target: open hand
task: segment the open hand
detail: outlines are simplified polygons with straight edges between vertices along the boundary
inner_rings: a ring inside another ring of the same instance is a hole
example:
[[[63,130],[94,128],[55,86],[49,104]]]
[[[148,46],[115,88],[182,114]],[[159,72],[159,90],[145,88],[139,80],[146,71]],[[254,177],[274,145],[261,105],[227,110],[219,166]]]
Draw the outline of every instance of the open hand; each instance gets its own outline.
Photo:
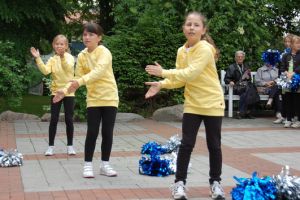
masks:
[[[155,61],[155,65],[147,65],[145,69],[148,74],[160,77],[162,76],[162,72],[163,68],[156,62]]]
[[[71,84],[69,88],[68,89],[68,93],[72,93],[76,91],[79,87],[79,83],[75,80],[71,80],[71,82],[70,80]]]
[[[145,96],[146,99],[150,98],[154,96],[160,91],[161,87],[161,83],[159,82],[145,82],[145,84],[151,86],[145,95]]]
[[[30,50],[31,53],[34,58],[36,58],[40,57],[40,55],[39,50],[34,48],[35,47],[31,47]]]
[[[53,103],[56,103],[62,100],[63,99],[65,95],[63,91],[62,90],[58,90],[55,95],[53,99]]]

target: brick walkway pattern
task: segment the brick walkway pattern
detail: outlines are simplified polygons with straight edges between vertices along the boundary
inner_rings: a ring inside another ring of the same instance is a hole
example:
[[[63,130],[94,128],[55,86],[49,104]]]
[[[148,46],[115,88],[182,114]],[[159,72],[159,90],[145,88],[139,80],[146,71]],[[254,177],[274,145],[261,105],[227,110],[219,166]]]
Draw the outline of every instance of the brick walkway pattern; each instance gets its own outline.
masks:
[[[67,156],[66,151],[65,123],[58,123],[58,131],[55,141],[55,155],[48,157],[43,156],[48,144],[48,129],[49,123],[37,121],[0,122],[0,148],[7,149],[16,149],[24,155],[24,165],[20,167],[0,168],[0,200],[24,200],[45,200],[49,199],[70,200],[92,199],[107,200],[135,200],[139,199],[148,200],[162,200],[171,199],[170,186],[174,180],[174,174],[167,177],[152,177],[138,174],[138,165],[141,147],[145,142],[154,141],[164,144],[170,137],[176,134],[181,135],[181,122],[160,122],[147,119],[141,121],[126,123],[116,123],[113,148],[110,162],[118,173],[117,177],[106,177],[99,175],[99,163],[101,139],[101,133],[98,139],[93,162],[95,175],[94,179],[82,179],[83,155],[86,127],[86,123],[75,123],[74,146],[77,152],[77,156]],[[226,192],[227,199],[230,199],[230,191],[236,185],[233,176],[244,177],[250,177],[253,171],[257,171],[260,177],[270,175],[278,174],[284,165],[290,165],[292,175],[300,176],[300,129],[284,129],[281,125],[274,125],[271,118],[246,119],[240,120],[224,118],[222,132],[223,170],[222,183]],[[204,127],[202,123],[197,139],[197,142],[191,160],[192,165],[189,171],[187,183],[189,199],[196,200],[209,199],[208,178],[208,154],[205,140]]]

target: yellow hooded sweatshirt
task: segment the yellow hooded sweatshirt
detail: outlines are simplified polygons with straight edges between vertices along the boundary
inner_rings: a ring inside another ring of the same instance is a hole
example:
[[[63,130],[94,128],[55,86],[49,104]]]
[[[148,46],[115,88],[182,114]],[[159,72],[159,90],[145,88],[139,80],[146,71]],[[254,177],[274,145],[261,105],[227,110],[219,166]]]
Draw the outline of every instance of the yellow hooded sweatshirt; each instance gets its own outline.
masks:
[[[218,76],[214,57],[216,49],[213,46],[204,40],[201,40],[192,47],[188,48],[186,44],[178,49],[176,63],[176,69],[162,70],[162,77],[165,78],[161,83],[162,88],[167,88],[167,89],[185,86],[184,93],[185,102],[184,103],[184,113],[189,113],[210,116],[224,116],[224,110],[225,108],[223,92]]]
[[[35,60],[40,71],[45,75],[51,74],[51,88],[50,88],[52,95],[55,95],[57,91],[64,88],[64,87],[69,81],[74,79],[74,57],[70,54],[66,52],[63,58],[59,58],[61,57],[57,55],[51,56],[45,65],[41,58],[41,57],[36,58]],[[67,96],[74,96],[74,92],[66,95]]]
[[[100,44],[96,49],[89,53],[86,47],[78,56],[77,63],[75,73],[76,79],[80,85],[86,85],[87,89],[87,107],[91,107],[108,106],[118,107],[119,99],[117,86],[113,72],[112,65],[112,56],[110,52],[107,48]]]

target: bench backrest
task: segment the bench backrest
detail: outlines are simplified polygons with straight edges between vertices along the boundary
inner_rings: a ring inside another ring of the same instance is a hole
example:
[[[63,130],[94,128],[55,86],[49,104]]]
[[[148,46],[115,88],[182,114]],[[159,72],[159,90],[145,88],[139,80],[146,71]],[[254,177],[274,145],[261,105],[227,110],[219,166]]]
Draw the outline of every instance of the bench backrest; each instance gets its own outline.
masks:
[[[225,70],[221,70],[221,80],[220,81],[222,86],[225,86],[226,85],[224,81],[225,76],[226,72]],[[256,72],[251,72],[251,76],[252,82],[256,82],[255,81]]]

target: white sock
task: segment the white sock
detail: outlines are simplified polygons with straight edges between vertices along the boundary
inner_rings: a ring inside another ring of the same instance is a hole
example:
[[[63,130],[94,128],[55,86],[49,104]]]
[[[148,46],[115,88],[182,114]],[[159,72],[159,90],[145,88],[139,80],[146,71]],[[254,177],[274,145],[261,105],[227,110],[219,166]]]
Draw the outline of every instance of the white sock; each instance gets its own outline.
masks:
[[[85,164],[83,165],[88,166],[92,166],[92,162],[85,162]]]
[[[101,164],[104,165],[108,165],[109,163],[109,161],[101,161]]]

